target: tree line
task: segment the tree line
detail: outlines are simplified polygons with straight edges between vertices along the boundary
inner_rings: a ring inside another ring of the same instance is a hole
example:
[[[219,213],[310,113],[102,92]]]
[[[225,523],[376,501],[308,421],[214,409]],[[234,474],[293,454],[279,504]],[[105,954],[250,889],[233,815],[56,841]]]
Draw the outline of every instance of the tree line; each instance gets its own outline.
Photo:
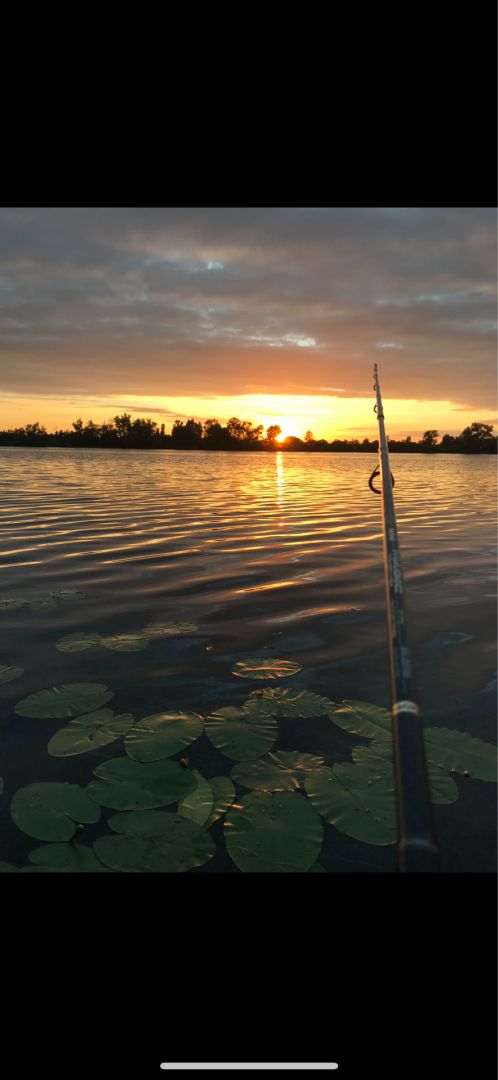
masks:
[[[99,425],[90,420],[85,423],[80,418],[73,422],[72,429],[49,432],[38,422],[0,432],[0,445],[17,446],[56,446],[98,448],[213,450],[333,452],[374,452],[378,450],[378,439],[335,439],[329,442],[324,439],[316,439],[309,429],[303,439],[290,435],[280,442],[281,428],[277,425],[271,425],[264,431],[263,425],[254,426],[250,421],[232,417],[225,426],[213,418],[202,422],[191,419],[184,421],[176,420],[170,433],[166,433],[164,422],[160,426],[149,418],[132,419],[130,414],[124,413],[109,422]],[[445,434],[441,437],[436,429],[427,430],[418,442],[410,437],[389,440],[389,452],[458,453],[497,453],[497,440],[493,426],[482,422],[474,422],[463,430],[459,436]]]

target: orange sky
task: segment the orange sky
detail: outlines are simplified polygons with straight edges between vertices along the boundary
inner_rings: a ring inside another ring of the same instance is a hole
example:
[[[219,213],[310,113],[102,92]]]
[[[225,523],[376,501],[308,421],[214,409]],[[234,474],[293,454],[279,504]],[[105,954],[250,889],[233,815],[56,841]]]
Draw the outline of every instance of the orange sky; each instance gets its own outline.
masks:
[[[278,423],[285,434],[303,437],[308,428],[318,439],[377,437],[377,423],[372,409],[375,401],[373,390],[371,398],[310,395],[253,395],[161,398],[153,396],[126,395],[105,399],[90,398],[88,404],[84,398],[67,402],[59,398],[39,397],[33,398],[7,394],[0,397],[0,429],[15,427],[37,420],[49,430],[68,428],[77,417],[99,423],[111,420],[116,414],[128,411],[133,417],[146,416],[165,424],[166,432],[170,431],[175,418],[193,417],[201,420],[216,418],[223,422],[234,416],[267,426]],[[465,409],[453,402],[444,400],[417,400],[389,398],[382,389],[387,431],[392,438],[409,435],[416,438],[429,428],[436,428],[441,433],[459,434],[463,428],[475,420],[496,424],[496,416],[492,410]]]
[[[373,364],[378,361],[389,435],[418,437],[429,428],[458,435],[473,420],[496,424],[496,316],[497,214],[495,208],[0,208],[0,428],[40,421],[50,430],[69,427],[77,417],[103,422],[124,411],[153,418],[170,430],[176,417],[226,420],[234,415],[266,426],[278,422],[287,433],[302,436],[310,428],[318,438],[374,436]]]

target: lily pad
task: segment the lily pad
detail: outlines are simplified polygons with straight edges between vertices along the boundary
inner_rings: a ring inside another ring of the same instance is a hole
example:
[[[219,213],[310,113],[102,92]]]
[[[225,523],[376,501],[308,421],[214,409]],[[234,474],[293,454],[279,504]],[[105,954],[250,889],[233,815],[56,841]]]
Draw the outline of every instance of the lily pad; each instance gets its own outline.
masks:
[[[286,791],[282,793],[252,792],[230,808],[225,819],[225,837],[227,850],[235,864],[244,872],[306,872],[315,864],[320,853],[323,839],[323,828],[318,814],[309,801],[299,793]]]
[[[98,860],[90,847],[76,843],[54,843],[33,850],[28,854],[28,858],[31,863],[40,868],[52,871],[67,872],[109,872]]]
[[[237,783],[247,788],[266,791],[298,790],[310,772],[324,765],[324,759],[310,754],[293,751],[280,751],[268,754],[258,760],[245,762],[235,766],[231,773],[232,779]]]
[[[69,653],[83,651],[88,649],[100,642],[100,634],[92,632],[87,632],[78,631],[64,636],[57,640],[56,644],[56,648],[60,651]]]
[[[271,749],[277,737],[277,724],[275,719],[271,716],[262,715],[234,707],[222,707],[207,718],[205,731],[208,737],[213,745],[228,757],[237,761],[253,759]]]
[[[96,710],[109,701],[113,694],[103,683],[74,683],[39,691],[21,700],[15,707],[15,712],[21,716],[37,718],[63,718],[69,716],[77,716]]]
[[[335,707],[333,702],[329,699],[313,692],[283,688],[261,688],[252,692],[243,707],[262,714],[285,717],[297,717],[301,718],[316,717],[329,713],[330,709]]]
[[[352,838],[376,845],[388,845],[396,842],[394,781],[392,769],[386,769],[386,760],[379,766],[347,763],[334,765],[333,769],[326,767],[312,772],[305,782],[305,790],[310,800],[324,819]]]
[[[57,601],[54,597],[50,596],[49,597],[45,597],[32,601],[30,601],[28,606],[33,610],[50,610],[54,609],[58,606]]]
[[[338,726],[352,734],[370,738],[391,737],[391,716],[388,710],[366,702],[351,700],[344,700],[340,705],[336,705],[327,711],[331,720]]]
[[[459,731],[442,727],[424,728],[426,754],[430,762],[441,767],[461,773],[467,772],[472,778],[497,782],[497,749],[494,745]]]
[[[85,596],[84,592],[78,589],[64,588],[60,588],[51,592],[51,597],[59,601],[70,601],[82,598]]]
[[[4,861],[0,861],[0,873],[18,872],[18,867],[14,865]]]
[[[101,764],[94,770],[94,774],[98,779],[90,783],[86,789],[91,799],[104,806],[118,810],[147,810],[172,804],[181,800],[195,787],[195,780],[190,770],[182,768],[178,763],[168,759],[148,764],[142,764],[127,757],[110,759]]]
[[[203,730],[204,722],[203,718],[195,713],[173,712],[165,712],[150,715],[139,722],[128,732],[125,741],[125,750],[129,757],[141,762],[153,762],[169,757],[188,746],[200,736]]]
[[[214,800],[214,792],[210,783],[202,776],[198,770],[192,770],[192,775],[195,780],[196,786],[180,803],[178,809],[178,813],[182,816],[190,820],[199,826],[204,826],[210,817],[213,810]]]
[[[11,815],[17,827],[28,835],[40,840],[61,841],[70,840],[76,833],[76,822],[93,823],[99,820],[101,811],[99,807],[91,800],[83,789],[76,784],[50,782],[32,784],[18,790],[14,796],[11,806]]]
[[[112,816],[107,823],[118,835],[99,838],[93,845],[98,858],[109,867],[116,870],[146,872],[176,872],[187,871],[207,862],[215,853],[215,845],[208,832],[178,814],[156,811],[150,811],[145,813],[129,813]]]
[[[19,667],[4,665],[0,665],[0,684],[10,682],[24,673],[24,669]]]
[[[382,770],[388,779],[393,777],[393,757],[392,740],[382,739],[374,739],[369,746],[354,747],[352,753],[353,760],[358,763]],[[436,804],[450,804],[458,800],[459,793],[457,785],[447,771],[427,760],[427,770],[431,795],[431,801]]]
[[[53,735],[48,744],[47,749],[49,755],[56,757],[65,757],[78,755],[111,743],[130,729],[135,721],[131,713],[114,716],[113,711],[109,709],[103,709],[74,719],[65,727],[60,729]]]
[[[27,601],[19,599],[0,599],[0,610],[15,610],[27,604]]]
[[[191,623],[160,622],[148,624],[143,630],[143,634],[150,638],[174,636],[178,636],[195,632],[199,629],[198,625]]]
[[[129,652],[140,651],[148,647],[149,641],[148,637],[136,634],[123,634],[119,635],[113,635],[100,638],[100,644],[106,648],[116,651]]]
[[[294,662],[270,657],[265,658],[249,659],[236,662],[235,666],[232,670],[232,674],[244,678],[260,680],[282,678],[291,676],[302,670],[302,666]]]
[[[226,776],[220,776],[209,779],[209,783],[213,792],[214,798],[213,808],[205,828],[208,828],[224,814],[233,803],[235,795],[235,787],[231,779]]]

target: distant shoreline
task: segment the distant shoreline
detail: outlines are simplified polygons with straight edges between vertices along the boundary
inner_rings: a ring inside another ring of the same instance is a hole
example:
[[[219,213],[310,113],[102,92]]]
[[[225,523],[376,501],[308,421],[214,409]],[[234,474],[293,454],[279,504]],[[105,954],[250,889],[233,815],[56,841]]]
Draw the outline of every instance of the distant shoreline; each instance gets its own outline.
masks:
[[[254,426],[252,422],[233,417],[224,426],[214,419],[201,422],[192,418],[184,422],[176,420],[170,433],[166,432],[164,423],[160,426],[150,418],[140,417],[132,421],[130,414],[124,413],[110,421],[99,425],[90,420],[84,424],[81,418],[73,422],[72,429],[49,431],[38,422],[0,431],[0,446],[43,448],[56,448],[168,450],[223,452],[346,453],[377,453],[379,445],[377,438],[351,438],[317,439],[311,430],[307,430],[303,439],[293,435],[284,435],[280,426],[275,424],[268,426],[265,433],[262,425]],[[436,453],[497,454],[498,439],[491,424],[476,421],[455,436],[432,429],[426,430],[420,440],[412,442],[412,437],[388,439],[390,453]]]
[[[378,450],[371,447],[355,446],[308,448],[299,449],[286,447],[262,447],[250,449],[246,446],[225,448],[165,446],[140,447],[136,446],[106,446],[95,444],[91,446],[79,444],[71,445],[64,443],[46,443],[41,446],[39,442],[7,443],[1,442],[0,449],[35,449],[42,450],[51,449],[105,451],[157,452],[169,451],[213,453],[259,454],[264,453],[304,454],[308,455],[337,453],[342,454],[378,454]],[[393,445],[388,441],[389,453],[394,454],[404,454],[408,456],[415,454],[452,456],[456,455],[477,456],[496,456],[497,452],[496,446],[491,449],[449,449],[437,446],[429,450],[414,443],[410,450]]]

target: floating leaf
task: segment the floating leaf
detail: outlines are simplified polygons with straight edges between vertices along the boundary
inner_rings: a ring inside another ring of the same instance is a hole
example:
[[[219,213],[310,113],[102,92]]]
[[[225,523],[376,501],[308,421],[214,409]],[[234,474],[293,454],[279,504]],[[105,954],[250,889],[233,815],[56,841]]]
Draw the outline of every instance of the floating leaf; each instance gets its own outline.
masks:
[[[0,599],[0,610],[15,610],[27,604],[27,601],[19,599]]]
[[[215,854],[215,846],[210,834],[178,814],[156,811],[144,813],[129,813],[112,816],[107,823],[119,835],[99,838],[93,845],[98,858],[112,869],[125,871],[158,872],[173,872],[186,871],[203,864]]]
[[[210,817],[213,810],[214,800],[214,792],[210,783],[196,770],[192,770],[192,775],[195,780],[196,786],[180,803],[178,809],[178,813],[182,816],[189,819],[197,825],[202,826],[207,822]]]
[[[104,684],[96,683],[74,683],[37,692],[18,702],[15,708],[15,712],[22,716],[37,718],[63,718],[67,716],[76,716],[96,710],[109,701],[113,694]]]
[[[93,632],[86,632],[78,631],[71,634],[66,635],[57,640],[56,644],[56,648],[60,651],[69,653],[83,651],[88,649],[100,642],[100,634]]]
[[[307,691],[302,691],[280,688],[266,688],[253,691],[245,703],[244,708],[261,714],[286,717],[317,717],[328,713],[330,709],[335,707],[333,702],[327,698],[315,693]]]
[[[91,848],[77,843],[54,843],[33,850],[28,855],[29,861],[39,868],[52,871],[67,872],[107,872],[106,868],[99,862]]]
[[[297,673],[302,670],[302,666],[292,661],[284,660],[269,657],[265,658],[250,659],[236,662],[235,666],[232,670],[232,674],[245,678],[262,680],[263,679],[272,679],[288,677]]]
[[[24,669],[19,667],[4,665],[0,665],[0,684],[9,682],[13,680],[23,674]]]
[[[497,776],[497,749],[494,745],[459,731],[442,727],[424,728],[424,734],[427,758],[434,764],[447,769],[452,769],[459,773],[467,773],[474,778],[496,782]]]
[[[312,803],[325,820],[350,837],[369,843],[379,845],[394,844],[396,839],[394,784],[392,769],[386,769],[386,760],[379,766],[346,763],[334,765],[333,769],[326,767],[311,773],[305,782],[305,790]]]
[[[91,800],[83,789],[77,785],[67,783],[47,782],[31,784],[17,791],[11,803],[11,815],[16,825],[29,836],[43,840],[63,841],[70,840],[75,834],[76,828],[75,822],[94,823],[100,819],[100,808]]]
[[[392,740],[381,738],[372,740],[369,746],[354,747],[352,753],[353,759],[356,763],[366,765],[383,771],[388,779],[393,777],[393,755]],[[449,804],[457,801],[459,793],[457,785],[447,771],[442,769],[428,761],[427,769],[432,802],[436,804]]]
[[[310,868],[309,873],[314,872],[327,872],[324,866],[317,862]]]
[[[214,796],[214,800],[213,809],[205,827],[208,828],[224,814],[233,803],[235,795],[235,787],[231,779],[226,776],[219,776],[209,779],[209,783],[212,789]]]
[[[57,607],[57,600],[51,596],[47,597],[44,597],[34,601],[29,602],[28,606],[34,610],[49,610],[53,609]]]
[[[225,836],[227,849],[232,859],[242,872],[303,872],[309,870],[316,861],[321,849],[323,837],[323,828],[319,816],[309,801],[298,792],[285,792],[273,795],[266,792],[252,792],[230,808],[225,819]]]
[[[47,748],[49,755],[56,757],[65,757],[78,755],[95,749],[113,742],[131,728],[135,720],[130,713],[114,716],[113,711],[109,709],[104,709],[75,718],[65,727],[56,732],[49,741]]]
[[[352,734],[370,738],[391,737],[391,719],[389,711],[367,702],[348,700],[344,700],[340,705],[336,705],[327,711],[331,720],[338,726]]]
[[[168,759],[148,764],[142,764],[125,757],[112,759],[100,764],[93,772],[98,779],[87,786],[88,795],[99,804],[118,810],[144,810],[169,805],[179,801],[195,787],[195,781],[190,770],[182,768],[178,763]]]
[[[106,648],[116,651],[129,652],[140,651],[144,649],[148,646],[149,642],[148,638],[138,634],[123,634],[119,635],[113,635],[105,637],[101,637],[100,644]]]
[[[18,872],[18,867],[14,865],[4,861],[0,861],[0,873]]]
[[[231,776],[235,782],[247,788],[268,791],[298,790],[310,772],[324,765],[324,759],[310,754],[293,751],[281,751],[268,754],[256,761],[243,762],[232,769]]]
[[[65,589],[60,588],[51,592],[51,597],[60,601],[70,601],[76,599],[84,598],[84,592],[80,590],[67,588]]]
[[[277,725],[274,717],[262,715],[234,707],[223,707],[207,718],[206,725],[206,733],[212,744],[228,757],[238,761],[252,759],[262,755],[272,747],[277,736]]]
[[[125,750],[129,757],[142,762],[150,762],[169,757],[188,746],[201,735],[204,724],[203,718],[195,713],[173,712],[164,712],[150,715],[139,722],[128,732],[125,741]]]
[[[160,622],[148,624],[143,630],[143,634],[150,638],[176,636],[192,633],[196,632],[199,628],[197,624],[189,623]]]

